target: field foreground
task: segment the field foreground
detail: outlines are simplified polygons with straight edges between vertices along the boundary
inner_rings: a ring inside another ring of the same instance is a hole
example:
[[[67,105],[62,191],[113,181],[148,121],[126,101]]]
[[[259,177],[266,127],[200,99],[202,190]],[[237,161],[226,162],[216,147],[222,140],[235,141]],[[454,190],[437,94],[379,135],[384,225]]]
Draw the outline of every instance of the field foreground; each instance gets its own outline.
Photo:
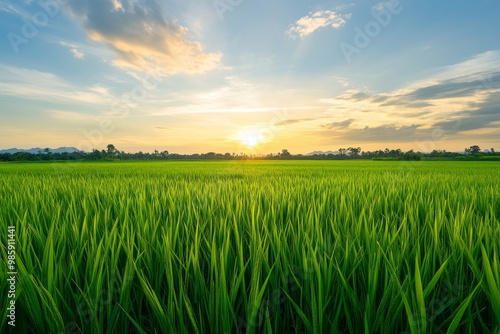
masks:
[[[229,162],[165,162],[38,164],[0,164],[0,225],[2,229],[1,305],[3,313],[0,332],[7,332],[7,251],[6,227],[16,226],[16,264],[17,268],[16,333],[425,333],[500,333],[500,164],[493,162],[423,162],[321,161],[283,162],[233,161]]]

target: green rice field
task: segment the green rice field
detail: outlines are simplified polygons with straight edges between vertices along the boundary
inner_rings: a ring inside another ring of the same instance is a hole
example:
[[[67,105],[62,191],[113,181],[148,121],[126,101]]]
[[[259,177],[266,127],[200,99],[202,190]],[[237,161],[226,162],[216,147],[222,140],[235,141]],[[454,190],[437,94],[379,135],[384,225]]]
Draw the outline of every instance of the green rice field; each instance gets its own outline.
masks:
[[[500,164],[494,162],[299,161],[197,162],[16,163],[0,164],[0,214],[2,263],[0,288],[3,313],[0,332],[8,331],[7,231],[8,226],[15,226],[16,270],[16,333],[280,333],[500,333]]]

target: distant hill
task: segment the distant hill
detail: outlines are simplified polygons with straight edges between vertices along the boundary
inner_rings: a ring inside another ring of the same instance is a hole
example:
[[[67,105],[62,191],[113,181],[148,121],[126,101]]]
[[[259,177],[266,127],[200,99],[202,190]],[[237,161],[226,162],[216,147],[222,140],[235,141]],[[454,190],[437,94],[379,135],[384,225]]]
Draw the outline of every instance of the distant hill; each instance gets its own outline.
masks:
[[[307,153],[306,156],[321,155],[323,154],[326,155],[330,154],[337,155],[340,153],[337,151],[312,151],[314,152]]]
[[[0,150],[0,154],[4,154],[8,153],[12,154],[22,152],[34,154],[36,154],[40,153],[44,154],[46,149],[37,147],[36,148],[26,149],[20,149],[14,148],[2,150]],[[71,153],[80,151],[77,148],[73,147],[59,147],[61,148],[54,149],[48,148],[50,153]]]

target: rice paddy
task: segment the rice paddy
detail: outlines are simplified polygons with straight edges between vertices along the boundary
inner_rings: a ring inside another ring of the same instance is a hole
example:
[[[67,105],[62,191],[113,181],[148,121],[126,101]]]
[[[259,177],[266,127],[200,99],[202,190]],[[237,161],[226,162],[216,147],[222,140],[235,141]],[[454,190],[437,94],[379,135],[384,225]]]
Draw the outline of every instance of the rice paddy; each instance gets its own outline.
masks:
[[[2,259],[1,282],[2,297],[7,295],[7,226],[16,226],[17,306],[15,331],[21,333],[389,333],[500,333],[500,164],[493,162],[299,161],[230,161],[226,162],[159,162],[40,164],[0,164],[0,215]],[[3,314],[0,332],[7,331],[7,298],[1,298]]]

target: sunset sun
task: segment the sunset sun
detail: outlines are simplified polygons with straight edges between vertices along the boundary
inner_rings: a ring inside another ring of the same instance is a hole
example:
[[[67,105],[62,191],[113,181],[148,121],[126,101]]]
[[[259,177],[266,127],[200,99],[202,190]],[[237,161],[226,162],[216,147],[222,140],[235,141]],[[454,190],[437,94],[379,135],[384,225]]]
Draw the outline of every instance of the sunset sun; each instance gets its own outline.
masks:
[[[255,147],[263,141],[263,135],[256,131],[243,131],[241,132],[240,132],[237,138],[239,142],[245,145],[245,146],[249,148],[253,148]]]

